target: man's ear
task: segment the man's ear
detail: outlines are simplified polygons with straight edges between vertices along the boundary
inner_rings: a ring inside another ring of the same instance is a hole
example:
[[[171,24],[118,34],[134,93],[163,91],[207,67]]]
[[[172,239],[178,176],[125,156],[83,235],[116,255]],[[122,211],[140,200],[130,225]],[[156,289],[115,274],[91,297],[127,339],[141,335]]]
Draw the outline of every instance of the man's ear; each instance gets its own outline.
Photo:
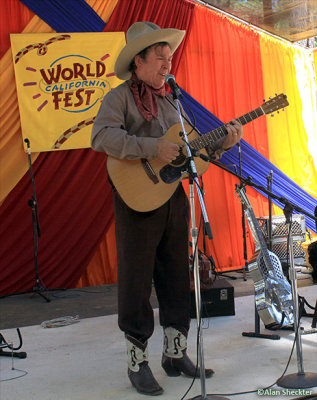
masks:
[[[142,64],[143,60],[141,56],[140,55],[136,55],[134,58],[134,62],[137,67],[138,67]]]

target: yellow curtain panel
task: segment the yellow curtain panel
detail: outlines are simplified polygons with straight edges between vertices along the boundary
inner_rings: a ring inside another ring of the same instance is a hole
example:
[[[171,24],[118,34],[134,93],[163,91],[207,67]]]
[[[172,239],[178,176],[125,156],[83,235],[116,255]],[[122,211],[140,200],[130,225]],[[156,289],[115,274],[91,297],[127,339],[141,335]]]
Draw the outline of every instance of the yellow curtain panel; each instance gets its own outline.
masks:
[[[317,162],[317,147],[316,102],[316,87],[314,77],[315,72],[313,66],[311,53],[305,49],[285,43],[270,36],[262,34],[260,36],[264,89],[265,97],[275,91],[284,92],[287,96],[290,104],[285,111],[276,118],[268,118],[268,128],[269,160],[311,195],[317,198],[317,174],[316,170]]]

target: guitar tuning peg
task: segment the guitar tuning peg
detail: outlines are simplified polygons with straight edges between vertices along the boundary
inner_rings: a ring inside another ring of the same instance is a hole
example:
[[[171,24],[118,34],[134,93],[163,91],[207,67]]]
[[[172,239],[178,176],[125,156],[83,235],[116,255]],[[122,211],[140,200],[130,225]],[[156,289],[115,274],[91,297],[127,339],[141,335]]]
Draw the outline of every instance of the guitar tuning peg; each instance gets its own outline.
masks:
[[[274,114],[271,114],[271,117],[274,117]]]
[[[276,112],[279,114],[279,111]]]
[[[264,98],[263,100],[264,104],[266,100]]]
[[[276,92],[275,94],[276,98],[278,95]]]

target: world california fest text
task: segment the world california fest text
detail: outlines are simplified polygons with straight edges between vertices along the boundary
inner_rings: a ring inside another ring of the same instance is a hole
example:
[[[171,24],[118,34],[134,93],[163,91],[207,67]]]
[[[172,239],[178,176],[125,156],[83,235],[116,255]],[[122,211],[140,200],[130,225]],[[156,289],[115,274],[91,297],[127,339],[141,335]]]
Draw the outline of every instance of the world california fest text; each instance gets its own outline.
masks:
[[[104,63],[100,61],[96,61],[94,67],[90,62],[84,65],[77,62],[73,63],[72,67],[63,67],[59,64],[52,68],[46,70],[41,68],[40,72],[43,79],[40,83],[41,89],[48,94],[51,93],[54,106],[57,111],[60,107],[67,108],[73,107],[88,106],[91,104],[95,88],[101,89],[102,95],[98,98],[103,97],[104,90],[110,87],[107,81],[100,79],[101,77],[105,75],[106,67]]]

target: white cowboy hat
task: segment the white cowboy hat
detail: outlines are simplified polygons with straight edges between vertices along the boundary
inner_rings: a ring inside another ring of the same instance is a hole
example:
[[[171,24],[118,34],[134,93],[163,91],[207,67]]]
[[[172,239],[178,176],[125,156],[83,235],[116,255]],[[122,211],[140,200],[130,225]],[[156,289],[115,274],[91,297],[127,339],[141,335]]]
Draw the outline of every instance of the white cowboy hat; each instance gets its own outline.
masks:
[[[131,25],[126,34],[127,43],[120,53],[115,63],[114,71],[116,76],[120,79],[125,80],[129,79],[131,75],[131,71],[128,70],[129,66],[135,55],[136,55],[147,47],[159,42],[167,42],[171,49],[172,53],[174,53],[182,41],[186,31],[171,28],[163,29],[151,22],[137,22]]]

